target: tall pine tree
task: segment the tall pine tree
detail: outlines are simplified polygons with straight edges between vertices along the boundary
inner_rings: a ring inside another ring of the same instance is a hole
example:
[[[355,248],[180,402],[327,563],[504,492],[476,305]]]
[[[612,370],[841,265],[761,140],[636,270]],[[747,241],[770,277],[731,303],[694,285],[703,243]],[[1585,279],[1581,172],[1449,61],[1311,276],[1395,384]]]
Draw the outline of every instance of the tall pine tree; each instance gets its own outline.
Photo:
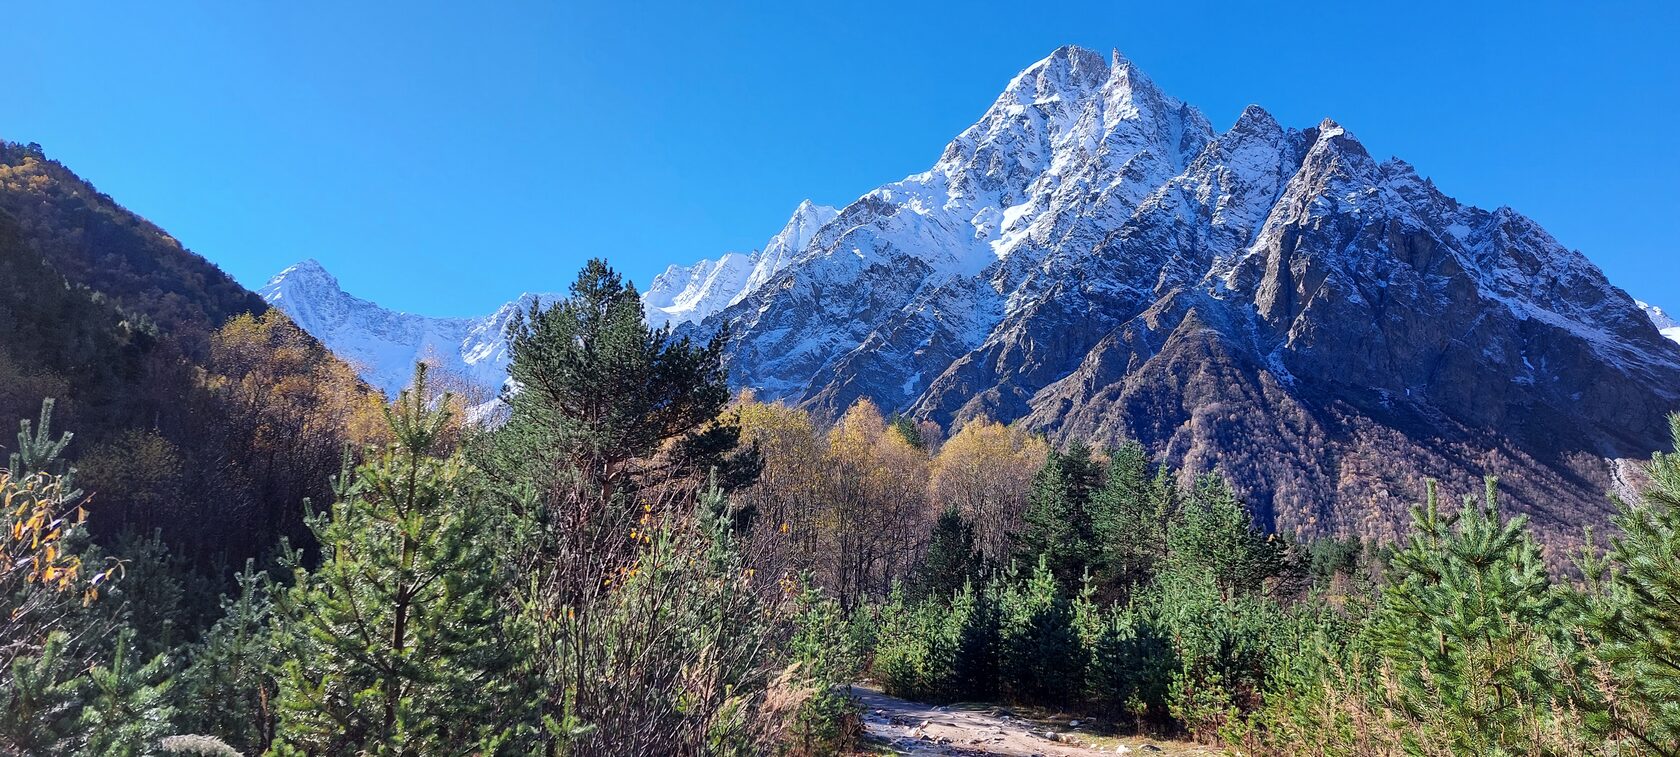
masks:
[[[1191,496],[1184,506],[1177,522],[1167,535],[1170,569],[1180,572],[1205,572],[1226,599],[1242,594],[1255,593],[1264,588],[1266,580],[1279,574],[1283,570],[1287,551],[1284,542],[1261,530],[1225,480],[1217,474],[1208,474],[1199,478]]]
[[[1091,459],[1088,446],[1076,442],[1064,451],[1052,452],[1034,480],[1024,518],[1024,528],[1016,544],[1016,559],[1030,566],[1042,558],[1065,589],[1079,584],[1094,550],[1090,499],[1100,483],[1100,467]]]
[[[561,501],[613,501],[660,481],[687,479],[696,492],[711,473],[726,492],[750,482],[757,472],[757,455],[737,453],[739,426],[720,420],[730,397],[721,356],[728,333],[719,332],[702,345],[646,325],[638,292],[600,259],[589,261],[564,301],[547,306],[535,301],[509,325],[511,391],[504,398],[510,406],[510,420],[495,436],[497,444],[488,461],[491,472],[545,489],[535,493],[552,507]]]
[[[933,527],[927,550],[921,564],[917,583],[918,597],[947,602],[967,583],[979,580],[983,567],[983,557],[978,549],[973,525],[954,508],[947,508],[940,516]]]
[[[490,746],[508,724],[526,717],[510,678],[517,639],[508,638],[494,595],[507,579],[493,550],[499,539],[463,457],[440,450],[449,423],[448,400],[427,406],[423,366],[412,390],[403,392],[386,415],[393,443],[339,479],[331,511],[313,516],[308,523],[321,545],[320,566],[312,571],[297,565],[294,586],[280,597],[281,644],[288,656],[279,679],[280,738],[286,748],[317,754],[362,753],[416,754],[463,753]]]
[[[1156,564],[1165,553],[1167,523],[1173,514],[1159,511],[1172,500],[1160,496],[1155,487],[1170,484],[1168,480],[1154,478],[1149,460],[1142,446],[1135,442],[1126,442],[1111,455],[1102,487],[1092,496],[1091,512],[1094,540],[1092,576],[1099,593],[1106,596],[1119,596],[1130,588],[1147,582],[1156,573]]]
[[[510,323],[509,418],[475,450],[500,508],[514,519],[520,532],[509,568],[523,577],[515,606],[536,653],[528,662],[544,688],[543,714],[549,748],[590,752],[616,746],[633,752],[638,744],[693,743],[695,729],[711,728],[720,708],[758,669],[744,660],[766,649],[743,620],[742,607],[755,609],[754,624],[765,620],[741,584],[755,579],[740,567],[730,532],[743,530],[754,516],[725,495],[755,479],[760,465],[756,449],[739,447],[739,426],[724,412],[730,398],[722,356],[727,333],[698,343],[646,325],[638,292],[601,260],[587,263],[565,300],[551,305],[536,303]]]
[[[1636,740],[1653,754],[1680,755],[1680,453],[1657,453],[1646,468],[1651,482],[1638,504],[1624,504],[1616,522],[1623,534],[1612,542],[1608,563],[1589,559],[1586,571],[1600,593],[1586,597],[1582,623],[1594,638],[1592,655],[1610,671],[1610,696],[1598,696],[1589,708],[1589,724],[1607,736]],[[1680,449],[1680,415],[1669,417],[1675,449]]]

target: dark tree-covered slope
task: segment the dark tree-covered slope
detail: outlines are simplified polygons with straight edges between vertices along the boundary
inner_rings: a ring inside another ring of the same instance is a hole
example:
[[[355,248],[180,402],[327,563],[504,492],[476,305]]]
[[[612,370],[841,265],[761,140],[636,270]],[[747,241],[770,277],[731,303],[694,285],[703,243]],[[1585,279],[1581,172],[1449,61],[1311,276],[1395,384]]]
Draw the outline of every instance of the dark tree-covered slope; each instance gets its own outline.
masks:
[[[34,147],[0,143],[0,451],[11,451],[18,419],[35,416],[45,398],[57,399],[54,426],[76,434],[66,456],[79,472],[78,483],[90,493],[90,524],[96,537],[110,541],[125,531],[162,531],[164,538],[188,555],[235,564],[272,548],[279,536],[307,537],[302,525],[305,498],[326,498],[330,474],[338,469],[345,445],[359,440],[377,412],[379,398],[314,340],[212,264],[183,248],[164,231],[128,211]]]
[[[122,306],[147,316],[169,331],[209,332],[236,314],[265,312],[266,304],[210,262],[188,250],[165,231],[129,211],[55,160],[48,159],[38,146],[0,142],[0,208],[13,214],[29,244],[69,280],[106,295]]]

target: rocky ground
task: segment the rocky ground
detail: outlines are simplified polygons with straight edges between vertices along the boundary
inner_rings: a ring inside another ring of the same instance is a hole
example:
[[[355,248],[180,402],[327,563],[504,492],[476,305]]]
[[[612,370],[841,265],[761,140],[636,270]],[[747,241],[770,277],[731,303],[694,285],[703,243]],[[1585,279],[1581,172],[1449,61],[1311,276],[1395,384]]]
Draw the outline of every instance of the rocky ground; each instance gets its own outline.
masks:
[[[865,754],[982,756],[1003,755],[1014,757],[1085,755],[1099,754],[1172,755],[1222,754],[1218,749],[1185,743],[1103,735],[1089,723],[1058,716],[1030,716],[1001,707],[963,704],[936,706],[890,697],[871,684],[857,684],[851,689],[862,705],[866,735]]]

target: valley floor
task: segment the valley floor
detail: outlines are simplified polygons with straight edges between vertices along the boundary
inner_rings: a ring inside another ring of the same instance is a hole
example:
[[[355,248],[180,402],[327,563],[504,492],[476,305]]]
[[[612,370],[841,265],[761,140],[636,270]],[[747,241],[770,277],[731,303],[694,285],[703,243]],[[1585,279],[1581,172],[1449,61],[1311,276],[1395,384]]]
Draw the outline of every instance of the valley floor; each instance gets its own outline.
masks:
[[[888,696],[873,684],[859,683],[851,691],[861,701],[866,739],[863,754],[983,756],[1030,757],[1034,755],[1057,757],[1098,754],[1175,755],[1222,755],[1218,749],[1182,742],[1158,741],[1144,738],[1105,736],[1077,726],[1066,716],[1029,717],[1008,708],[979,704],[929,705]]]

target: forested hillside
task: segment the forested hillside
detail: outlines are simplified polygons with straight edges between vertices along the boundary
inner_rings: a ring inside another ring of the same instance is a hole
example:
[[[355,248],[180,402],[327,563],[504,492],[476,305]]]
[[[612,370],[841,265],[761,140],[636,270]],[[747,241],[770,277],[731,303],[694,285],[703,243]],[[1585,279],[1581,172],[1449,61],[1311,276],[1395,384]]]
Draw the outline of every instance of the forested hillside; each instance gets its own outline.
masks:
[[[58,162],[48,159],[38,144],[22,145],[0,141],[0,208],[12,214],[35,250],[69,280],[103,294],[134,312],[141,313],[171,333],[202,337],[236,314],[265,312],[262,300],[205,259],[189,251],[159,227],[130,212]]]
[[[79,484],[97,501],[88,525],[107,544],[126,531],[147,536],[157,529],[176,552],[200,561],[235,565],[272,550],[278,536],[304,537],[302,500],[328,496],[327,475],[338,469],[345,443],[362,443],[378,414],[379,398],[324,349],[210,263],[183,248],[161,230],[123,208],[35,148],[0,142],[0,346],[0,418],[35,417],[45,397],[55,399],[54,422],[78,434],[65,459],[80,470]],[[0,450],[16,450],[10,440],[0,440]]]

